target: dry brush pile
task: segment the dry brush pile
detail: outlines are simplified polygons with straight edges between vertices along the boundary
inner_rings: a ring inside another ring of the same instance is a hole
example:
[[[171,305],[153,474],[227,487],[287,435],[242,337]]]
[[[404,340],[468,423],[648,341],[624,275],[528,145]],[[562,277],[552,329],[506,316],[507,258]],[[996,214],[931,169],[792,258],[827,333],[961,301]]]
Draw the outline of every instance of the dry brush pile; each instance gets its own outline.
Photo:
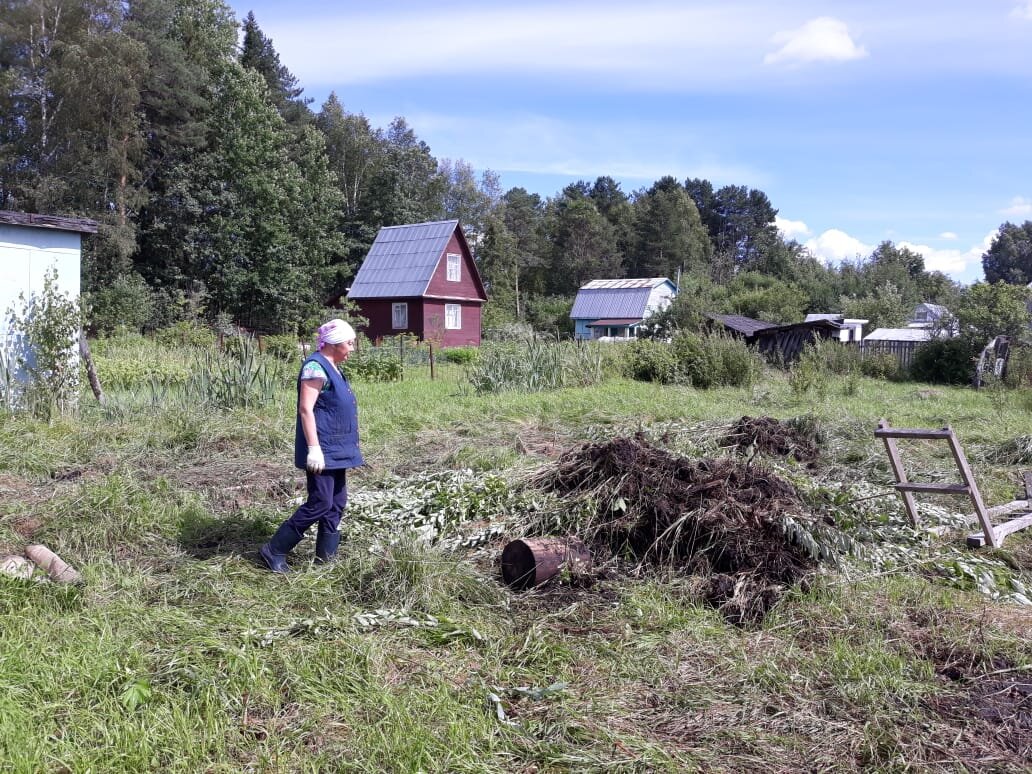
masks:
[[[813,540],[801,539],[806,523],[820,520],[809,513],[792,485],[764,468],[732,458],[686,459],[651,444],[640,435],[580,446],[563,454],[555,465],[537,476],[538,487],[593,504],[591,516],[576,529],[598,557],[608,553],[636,572],[651,567],[667,567],[696,577],[702,597],[736,624],[757,623],[788,588],[814,570],[821,555]]]

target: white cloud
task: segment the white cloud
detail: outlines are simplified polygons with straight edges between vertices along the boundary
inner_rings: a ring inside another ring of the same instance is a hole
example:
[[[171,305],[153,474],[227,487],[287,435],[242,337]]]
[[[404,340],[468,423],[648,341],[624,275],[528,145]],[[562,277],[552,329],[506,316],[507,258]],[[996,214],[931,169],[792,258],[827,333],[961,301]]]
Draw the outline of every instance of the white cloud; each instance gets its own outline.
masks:
[[[957,240],[958,236],[955,232],[948,231],[940,233],[939,238],[941,239],[953,241],[952,240]]]
[[[838,263],[844,260],[853,260],[866,257],[873,251],[874,247],[864,243],[860,240],[838,229],[829,229],[814,238],[807,241],[804,246],[814,255],[827,263],[832,264]]]
[[[1014,7],[1011,13],[1012,16],[1022,19],[1032,21],[1032,0],[1025,0]]]
[[[764,59],[764,64],[799,64],[824,61],[846,61],[868,57],[868,51],[854,41],[845,22],[831,17],[819,17],[808,22],[796,30],[779,32],[773,38],[773,42],[783,45],[777,51],[767,54]]]
[[[310,17],[282,15],[266,26],[281,57],[302,80],[340,85],[439,75],[482,75],[495,73],[600,76],[617,83],[707,84],[743,76],[753,70],[777,17],[776,10],[757,6],[744,16],[738,7],[717,3],[686,3],[657,0],[641,4],[580,3],[524,5],[516,7],[451,6],[400,13],[385,4],[349,14],[328,12],[315,23]]]
[[[1027,199],[1022,196],[1016,196],[1011,201],[1010,206],[1000,211],[1005,215],[1019,217],[1032,217],[1032,199]],[[1032,4],[1032,0],[1030,0],[1030,4]]]
[[[923,256],[926,271],[940,271],[946,274],[954,276],[967,273],[970,268],[980,266],[982,257],[998,233],[998,229],[994,229],[986,235],[981,243],[973,246],[964,252],[958,249],[939,249],[924,245],[915,244],[904,241],[897,243],[898,248],[906,248]]]
[[[790,240],[799,237],[808,236],[811,232],[808,226],[802,221],[795,221],[783,218],[779,216],[775,216],[775,225],[785,240]]]

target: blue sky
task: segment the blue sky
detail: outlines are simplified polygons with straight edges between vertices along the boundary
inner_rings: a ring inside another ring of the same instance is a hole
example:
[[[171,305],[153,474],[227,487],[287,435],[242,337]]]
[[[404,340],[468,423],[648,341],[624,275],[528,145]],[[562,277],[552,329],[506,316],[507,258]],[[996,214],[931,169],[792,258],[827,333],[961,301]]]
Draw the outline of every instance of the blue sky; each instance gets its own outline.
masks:
[[[438,159],[459,159],[499,173],[503,190],[517,185],[550,197],[568,183],[610,174],[628,194],[666,175],[760,188],[778,210],[781,229],[829,262],[866,255],[883,239],[922,252],[927,266],[967,283],[982,278],[980,258],[1000,224],[1032,218],[1032,0],[809,2],[805,0],[689,0],[562,2],[336,2],[231,0],[239,20],[250,10],[317,110],[332,90],[349,111],[363,113],[378,127],[401,114]]]

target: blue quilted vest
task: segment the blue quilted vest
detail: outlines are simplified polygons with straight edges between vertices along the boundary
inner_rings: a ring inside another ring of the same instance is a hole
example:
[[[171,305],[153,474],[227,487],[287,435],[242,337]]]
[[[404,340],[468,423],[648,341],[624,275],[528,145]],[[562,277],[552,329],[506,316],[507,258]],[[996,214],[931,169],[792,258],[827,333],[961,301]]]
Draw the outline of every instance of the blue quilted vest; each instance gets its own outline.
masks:
[[[320,364],[329,377],[329,386],[322,390],[314,405],[316,427],[327,470],[357,467],[364,463],[359,446],[357,402],[347,381],[327,358],[316,351],[305,362],[314,361]],[[295,438],[295,466],[302,469],[306,467],[308,447],[298,414],[296,419]],[[301,381],[299,372],[297,383],[298,396],[300,396]]]

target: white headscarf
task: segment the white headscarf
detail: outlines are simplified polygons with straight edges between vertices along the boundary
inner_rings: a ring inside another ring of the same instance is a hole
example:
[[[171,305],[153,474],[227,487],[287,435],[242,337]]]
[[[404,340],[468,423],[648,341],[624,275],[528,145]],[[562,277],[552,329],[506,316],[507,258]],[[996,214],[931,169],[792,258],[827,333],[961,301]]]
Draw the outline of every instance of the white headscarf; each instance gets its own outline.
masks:
[[[320,350],[327,344],[336,344],[355,339],[356,334],[352,326],[347,322],[338,318],[330,321],[319,327],[318,332],[318,346]]]

